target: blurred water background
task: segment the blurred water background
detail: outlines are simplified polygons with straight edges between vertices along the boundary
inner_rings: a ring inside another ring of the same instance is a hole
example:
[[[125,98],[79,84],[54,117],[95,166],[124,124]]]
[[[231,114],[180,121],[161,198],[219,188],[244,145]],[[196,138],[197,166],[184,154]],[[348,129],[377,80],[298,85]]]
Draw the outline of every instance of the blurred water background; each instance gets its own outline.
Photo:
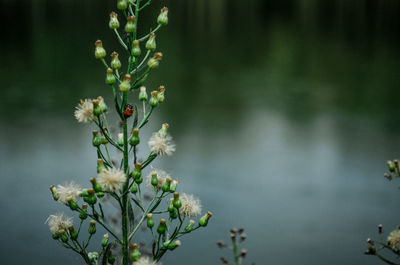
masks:
[[[366,237],[376,236],[376,225],[382,223],[387,233],[399,223],[397,183],[390,183],[384,179],[385,161],[399,156],[399,116],[400,52],[399,48],[400,2],[396,0],[336,0],[332,1],[312,0],[246,0],[156,0],[141,17],[140,26],[144,33],[152,25],[161,7],[167,5],[170,10],[170,24],[158,34],[157,43],[165,58],[146,85],[151,90],[163,83],[167,88],[166,101],[156,112],[147,130],[154,131],[164,122],[168,122],[178,148],[175,156],[159,160],[155,163],[180,179],[180,189],[200,196],[205,209],[211,210],[214,215],[208,228],[183,240],[183,245],[164,260],[164,264],[182,264],[189,265],[220,264],[219,258],[223,253],[214,245],[217,239],[228,239],[228,229],[233,226],[246,228],[248,240],[244,245],[248,250],[247,264],[305,264],[310,265],[379,264],[377,259],[363,255]],[[72,114],[80,98],[102,95],[109,101],[111,93],[104,84],[104,68],[93,56],[93,42],[100,37],[109,52],[120,48],[111,31],[107,30],[109,12],[116,9],[113,1],[75,0],[0,0],[0,20],[2,24],[0,77],[2,81],[0,103],[0,163],[2,183],[0,187],[0,242],[1,264],[13,265],[26,264],[82,264],[79,258],[53,241],[44,222],[50,213],[66,209],[52,201],[48,187],[71,179],[87,187],[89,178],[95,174],[95,152],[91,145],[92,126],[77,124]]]

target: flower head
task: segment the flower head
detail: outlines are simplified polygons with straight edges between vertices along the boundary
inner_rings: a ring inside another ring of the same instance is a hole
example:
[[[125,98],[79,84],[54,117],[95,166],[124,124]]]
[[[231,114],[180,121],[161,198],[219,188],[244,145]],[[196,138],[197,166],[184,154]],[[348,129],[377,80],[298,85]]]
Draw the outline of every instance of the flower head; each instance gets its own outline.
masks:
[[[170,177],[168,173],[162,170],[152,170],[148,176],[146,176],[146,183],[149,188],[153,189],[153,187],[151,183],[152,177],[152,175],[156,174],[157,176],[158,183],[157,185],[157,189],[161,189],[162,186],[167,178]]]
[[[70,217],[65,217],[63,213],[59,213],[55,215],[50,215],[46,221],[46,222],[49,226],[50,230],[53,234],[57,233],[61,230],[67,230],[70,225],[71,227],[72,223],[72,218]]]
[[[104,191],[113,192],[122,190],[122,188],[126,180],[126,176],[124,172],[124,171],[114,168],[110,168],[112,169],[104,169],[98,174],[97,183],[99,183],[102,187]]]
[[[163,124],[162,128],[157,132],[153,134],[149,140],[148,144],[150,148],[150,150],[160,156],[165,155],[170,156],[176,149],[175,150],[175,145],[172,141],[172,137],[167,133],[168,125],[169,124]]]
[[[391,247],[393,250],[398,251],[400,250],[400,229],[394,229],[389,235],[387,239],[388,243]]]
[[[201,214],[202,208],[201,201],[197,198],[190,194],[182,193],[179,198],[182,204],[180,211],[184,216],[189,217],[194,217],[200,214]]]
[[[132,264],[135,265],[161,265],[161,263],[158,263],[154,261],[150,258],[145,256],[141,256],[143,257],[140,257],[137,261]]]
[[[93,113],[93,103],[91,99],[84,99],[86,100],[81,100],[79,104],[76,107],[76,109],[74,113],[75,117],[79,123],[87,123],[92,122],[95,118],[94,114]]]
[[[82,190],[80,186],[73,182],[68,182],[70,183],[66,183],[63,185],[59,185],[57,186],[57,190],[59,197],[58,201],[65,204],[68,204],[68,200],[70,197],[73,201],[77,201],[77,200],[79,197]]]

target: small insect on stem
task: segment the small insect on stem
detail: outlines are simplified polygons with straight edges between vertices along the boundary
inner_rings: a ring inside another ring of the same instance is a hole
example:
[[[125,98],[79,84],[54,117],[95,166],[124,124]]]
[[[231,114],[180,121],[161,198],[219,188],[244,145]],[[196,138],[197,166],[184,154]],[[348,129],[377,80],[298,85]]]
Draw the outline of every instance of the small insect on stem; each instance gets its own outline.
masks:
[[[133,114],[133,106],[131,104],[127,104],[125,109],[124,111],[124,115],[125,119],[126,119],[132,116]]]

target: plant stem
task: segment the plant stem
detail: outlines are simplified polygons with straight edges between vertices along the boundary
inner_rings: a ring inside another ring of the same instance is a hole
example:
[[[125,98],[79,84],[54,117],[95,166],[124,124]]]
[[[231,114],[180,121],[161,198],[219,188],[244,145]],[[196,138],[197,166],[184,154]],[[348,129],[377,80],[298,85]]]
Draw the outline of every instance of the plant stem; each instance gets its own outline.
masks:
[[[128,142],[127,125],[127,121],[125,117],[123,120],[123,136],[124,140],[123,161],[124,171],[126,175],[126,181],[123,188],[122,205],[122,210],[121,208],[122,216],[122,235],[123,233],[122,243],[123,265],[128,265],[128,227],[128,214],[127,212],[128,198],[129,200],[127,191],[129,186],[129,171],[128,148]],[[127,92],[123,92],[123,106],[125,106],[127,102]]]

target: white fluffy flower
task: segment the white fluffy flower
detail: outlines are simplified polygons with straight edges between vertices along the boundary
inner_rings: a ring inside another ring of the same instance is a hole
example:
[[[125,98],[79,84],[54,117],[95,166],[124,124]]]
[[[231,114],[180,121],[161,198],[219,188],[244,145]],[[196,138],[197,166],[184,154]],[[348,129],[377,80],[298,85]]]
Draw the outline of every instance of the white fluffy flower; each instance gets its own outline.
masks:
[[[151,151],[155,153],[160,156],[167,155],[167,156],[171,156],[174,151],[175,153],[175,145],[172,141],[172,137],[169,135],[162,135],[158,132],[152,135],[148,142]]]
[[[112,169],[104,169],[98,174],[97,183],[99,183],[103,189],[104,191],[113,192],[122,190],[124,184],[126,180],[126,176],[124,172],[124,171],[114,168],[110,168]]]
[[[158,183],[157,185],[157,189],[161,189],[161,188],[164,183],[167,177],[171,178],[170,177],[168,173],[162,170],[152,170],[149,175],[146,176],[146,183],[149,188],[153,189],[153,187],[151,183],[152,177],[153,174],[157,174]]]
[[[81,101],[76,107],[76,109],[74,113],[75,117],[79,123],[87,123],[92,122],[95,118],[94,114],[93,113],[93,103],[91,99],[84,99],[86,100],[81,100]]]
[[[400,250],[400,229],[396,229],[390,233],[387,240],[388,242],[388,243],[393,250],[398,251]]]
[[[71,227],[72,223],[72,218],[70,217],[65,217],[63,213],[59,213],[55,215],[50,215],[46,221],[46,222],[49,226],[50,230],[53,234],[56,233],[57,233],[62,229],[67,230],[70,225]]]
[[[179,197],[182,204],[182,207],[179,209],[181,214],[182,214],[187,217],[194,217],[200,214],[201,214],[202,208],[201,201],[197,198],[190,194],[182,193]]]
[[[77,201],[79,197],[82,190],[80,186],[73,182],[68,182],[70,183],[66,183],[63,185],[59,185],[57,186],[57,190],[59,197],[58,201],[62,203],[67,204],[68,202],[67,203],[68,198],[72,198],[75,201]]]
[[[141,256],[137,261],[132,264],[135,265],[161,265],[161,263],[158,263],[154,261],[150,258],[145,256]]]

